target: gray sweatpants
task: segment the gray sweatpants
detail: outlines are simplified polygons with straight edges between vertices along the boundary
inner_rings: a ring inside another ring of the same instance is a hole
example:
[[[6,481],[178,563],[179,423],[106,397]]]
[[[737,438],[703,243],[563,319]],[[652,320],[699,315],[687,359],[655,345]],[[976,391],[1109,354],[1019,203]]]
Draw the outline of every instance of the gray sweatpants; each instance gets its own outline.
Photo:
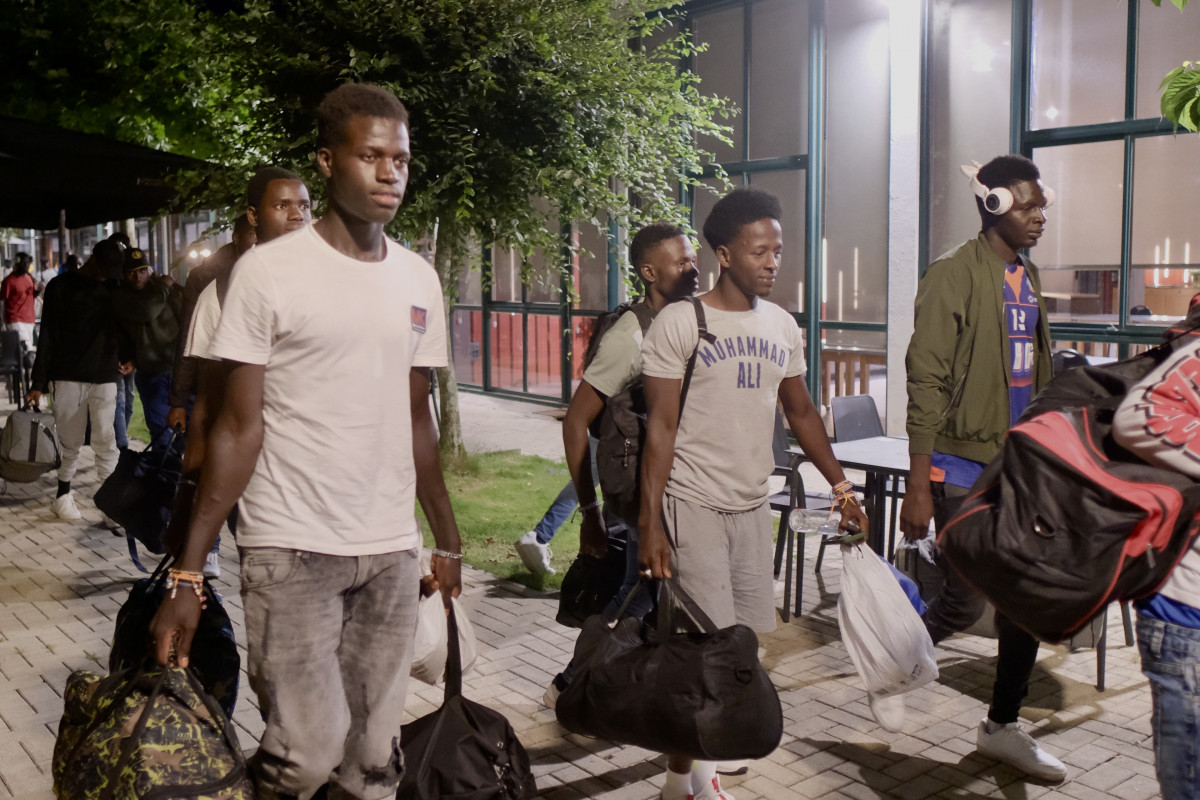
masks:
[[[777,617],[774,602],[772,523],[768,502],[747,512],[723,512],[667,495],[662,502],[666,531],[673,545],[672,570],[685,590],[719,629],[739,622],[760,633],[775,631]]]

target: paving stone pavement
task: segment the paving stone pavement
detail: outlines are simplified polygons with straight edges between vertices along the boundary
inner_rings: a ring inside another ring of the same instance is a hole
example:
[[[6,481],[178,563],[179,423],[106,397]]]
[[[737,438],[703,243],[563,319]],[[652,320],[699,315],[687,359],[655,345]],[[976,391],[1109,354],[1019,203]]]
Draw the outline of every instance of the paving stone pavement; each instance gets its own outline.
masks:
[[[1106,692],[1095,691],[1096,651],[1043,646],[1023,714],[1035,736],[1069,765],[1069,780],[1057,786],[1040,784],[975,753],[974,731],[987,707],[996,642],[967,634],[953,637],[938,648],[941,680],[909,694],[906,731],[896,735],[876,725],[839,635],[836,612],[841,560],[833,550],[814,581],[814,558],[807,559],[803,615],[762,637],[763,661],[779,691],[785,714],[785,737],[778,751],[751,765],[748,775],[724,781],[739,800],[922,798],[1093,799],[1141,800],[1158,796],[1150,734],[1150,696],[1133,648],[1125,646],[1118,613],[1110,615]],[[41,800],[51,797],[49,769],[67,675],[78,668],[104,672],[115,615],[137,576],[121,540],[99,526],[99,514],[88,499],[95,490],[90,452],[86,448],[76,485],[85,519],[75,524],[58,521],[49,510],[55,475],[0,492],[0,799]],[[656,799],[666,764],[661,755],[564,733],[539,698],[552,676],[569,658],[576,633],[553,622],[558,595],[532,592],[469,567],[464,569],[465,597],[480,645],[477,666],[464,680],[465,695],[506,713],[530,754],[542,798]],[[540,407],[464,393],[462,405],[467,443],[472,450],[514,448],[554,458],[561,457],[560,427]],[[236,552],[226,536],[221,549],[223,576],[216,581],[241,640],[243,631]],[[253,749],[263,726],[244,675],[234,720],[244,747]],[[413,681],[406,709],[414,718],[439,706],[442,690]]]

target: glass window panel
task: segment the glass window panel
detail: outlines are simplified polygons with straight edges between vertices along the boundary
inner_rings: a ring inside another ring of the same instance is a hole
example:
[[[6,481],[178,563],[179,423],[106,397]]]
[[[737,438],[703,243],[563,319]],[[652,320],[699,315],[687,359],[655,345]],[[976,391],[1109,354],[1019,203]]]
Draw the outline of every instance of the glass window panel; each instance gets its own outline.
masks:
[[[751,185],[771,192],[781,201],[784,218],[780,220],[783,233],[783,245],[782,262],[770,300],[791,312],[797,312],[803,309],[805,250],[805,172],[798,170],[758,173],[751,176]]]
[[[1180,12],[1168,3],[1159,9],[1143,3],[1139,11],[1138,27],[1137,84],[1136,117],[1141,118],[1156,118],[1160,116],[1160,101],[1159,84],[1169,71],[1179,66],[1186,60],[1196,60],[1198,53],[1196,44],[1200,37],[1200,11],[1193,3]]]
[[[874,398],[877,409],[882,416],[886,407],[887,372],[886,367],[886,332],[822,330],[820,373],[820,404],[829,407],[831,397],[868,394]]]
[[[490,334],[491,388],[506,389],[516,391],[524,391],[523,374],[524,343],[523,328],[523,315],[519,313],[502,313],[492,312],[490,316],[491,329]]]
[[[693,213],[693,227],[702,234],[703,224],[714,205],[725,193],[716,180],[703,181],[704,186],[696,187],[694,192]],[[700,293],[712,289],[719,274],[719,266],[713,251],[701,234],[696,242],[697,264],[699,273]]]
[[[574,268],[575,257],[573,255],[570,266],[564,264],[561,253],[556,252],[551,256],[540,250],[534,253],[529,260],[527,300],[532,303],[559,303],[562,297],[562,268]]]
[[[1136,142],[1130,277],[1128,302],[1131,309],[1143,306],[1157,319],[1143,314],[1129,317],[1132,324],[1163,324],[1186,315],[1190,298],[1200,290],[1200,239],[1195,222],[1194,198],[1200,189],[1200,144],[1191,136],[1160,136],[1140,139]]]
[[[1035,0],[1032,12],[1032,43],[1030,127],[1036,129],[1099,123],[1124,119],[1125,56],[1128,9],[1126,3],[1100,2],[1093,0]]]
[[[455,374],[457,382],[478,385],[483,383],[481,350],[482,346],[482,311],[457,310],[452,313],[451,330]]]
[[[578,382],[582,377],[584,367],[583,363],[587,345],[598,317],[581,315],[572,317],[572,348],[571,355],[572,385],[573,389],[578,386]]]
[[[482,250],[477,242],[469,242],[462,247],[461,258],[463,265],[462,271],[457,282],[457,303],[472,305],[478,305],[482,303],[481,280],[481,260]]]
[[[751,24],[750,85],[747,106],[750,158],[765,158],[803,154],[807,151],[808,55],[808,0],[763,0],[750,6]],[[888,48],[885,32],[882,60],[886,68]],[[874,6],[881,8],[886,22],[887,9],[876,0],[872,0]],[[859,66],[855,65],[849,72],[862,75]],[[841,7],[847,0],[839,0],[835,7]],[[887,84],[885,72],[883,87],[886,94]],[[830,75],[837,74],[831,62]],[[860,89],[867,79],[855,86]],[[837,13],[831,7],[830,15]],[[831,44],[836,36],[830,35]]]
[[[545,314],[528,314],[527,319],[527,367],[528,389],[529,393],[557,397],[562,395],[561,365],[562,361],[562,322],[560,316]]]
[[[931,13],[930,62],[928,73],[930,129],[931,133],[929,235],[931,260],[980,230],[979,217],[969,189],[958,167],[975,159],[985,163],[996,155],[1009,152],[1011,32],[1011,0],[935,0]]]
[[[889,141],[889,24],[887,7],[875,0],[842,0],[828,7],[829,44],[828,101],[826,137],[825,224],[825,267],[827,271],[825,319],[886,322]]]
[[[1048,209],[1045,233],[1030,255],[1041,271],[1043,292],[1051,322],[1074,321],[1110,324],[1116,321],[1122,224],[1124,144],[1121,140],[1038,149],[1033,154],[1045,184],[1056,191],[1056,203]]]
[[[522,298],[521,273],[521,257],[519,251],[492,247],[491,281],[492,299],[496,301],[520,302]]]
[[[602,228],[587,220],[578,224],[578,244],[581,249],[578,260],[579,265],[575,275],[575,287],[578,298],[577,307],[581,309],[604,310],[608,308],[608,262],[607,253],[609,245],[606,227]]]
[[[709,95],[716,95],[730,99],[739,110],[744,106],[743,87],[744,65],[744,10],[739,6],[697,15],[693,19],[693,34],[695,43],[707,43],[707,49],[694,57],[694,71],[701,79],[700,92]],[[714,153],[719,163],[743,159],[742,113],[730,119],[722,121],[732,126],[732,147],[712,137],[701,137],[698,142],[699,146]]]

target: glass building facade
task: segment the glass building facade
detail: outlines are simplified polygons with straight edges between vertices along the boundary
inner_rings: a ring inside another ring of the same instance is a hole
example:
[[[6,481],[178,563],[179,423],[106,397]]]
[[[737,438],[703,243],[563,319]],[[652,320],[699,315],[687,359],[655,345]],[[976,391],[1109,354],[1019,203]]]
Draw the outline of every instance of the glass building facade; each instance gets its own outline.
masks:
[[[1041,268],[1054,338],[1097,355],[1123,355],[1158,338],[1162,328],[1185,313],[1188,299],[1200,289],[1200,235],[1194,243],[1188,203],[1200,173],[1200,143],[1194,135],[1176,134],[1158,116],[1158,83],[1169,70],[1195,55],[1191,44],[1200,39],[1200,7],[1156,8],[1147,0],[1097,3],[1093,0],[693,0],[677,21],[708,47],[685,66],[701,77],[703,91],[729,97],[738,108],[730,143],[703,141],[735,185],[762,186],[780,197],[784,210],[785,260],[771,300],[792,312],[807,335],[810,391],[822,404],[835,394],[871,393],[892,424],[903,419],[903,375],[894,368],[911,331],[911,305],[892,298],[889,320],[889,282],[912,287],[928,261],[979,231],[978,214],[958,165],[1012,151],[1031,156],[1057,194],[1046,233],[1031,257]],[[537,258],[524,265],[514,253],[488,251],[464,278],[452,322],[458,379],[464,387],[565,403],[581,371],[580,358],[595,316],[627,298],[621,255],[628,233],[618,225],[564,224],[563,238],[580,246],[567,276]],[[919,118],[919,165],[909,186],[894,162],[910,155],[897,147],[897,110]],[[921,40],[913,74],[896,74],[897,33],[911,21]],[[916,205],[916,256],[903,255],[888,236],[900,213],[909,214]],[[718,195],[700,188],[681,198],[698,230]],[[716,261],[701,242],[698,251],[703,291],[716,280]],[[903,87],[911,83],[919,100],[909,104]]]

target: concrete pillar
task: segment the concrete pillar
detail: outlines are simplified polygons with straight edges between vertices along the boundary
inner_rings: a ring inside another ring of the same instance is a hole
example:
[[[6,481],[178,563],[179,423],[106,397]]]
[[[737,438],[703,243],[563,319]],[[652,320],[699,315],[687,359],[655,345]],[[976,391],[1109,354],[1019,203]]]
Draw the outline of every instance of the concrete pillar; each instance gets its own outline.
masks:
[[[918,0],[890,0],[890,116],[887,341],[887,367],[888,375],[885,416],[885,433],[894,436],[904,436],[907,404],[904,357],[913,329],[913,304],[919,272],[920,204],[921,18],[922,1]]]

